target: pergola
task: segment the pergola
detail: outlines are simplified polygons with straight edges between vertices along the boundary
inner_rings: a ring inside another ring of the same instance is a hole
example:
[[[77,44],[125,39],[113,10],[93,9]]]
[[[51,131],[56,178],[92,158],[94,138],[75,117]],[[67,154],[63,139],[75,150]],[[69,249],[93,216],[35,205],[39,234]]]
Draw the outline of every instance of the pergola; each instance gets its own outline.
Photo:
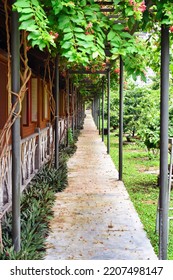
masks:
[[[168,231],[168,115],[169,83],[169,28],[162,24],[161,33],[161,74],[160,78],[161,90],[160,95],[161,99],[160,114],[160,188],[159,211],[159,259],[167,259]],[[12,128],[12,179],[13,183],[12,188],[12,203],[13,225],[13,242],[15,251],[20,251],[20,188],[19,190],[20,182],[20,145],[19,147],[20,139],[20,119],[18,116]],[[18,14],[12,11],[11,53],[12,57],[12,92],[19,92],[20,88],[20,53],[19,55],[20,37]],[[120,98],[119,107],[119,180],[123,180],[123,61],[120,56],[120,71],[119,94]],[[59,109],[59,78],[58,55],[56,61],[56,76],[55,80],[56,90],[56,110],[55,133],[55,165],[57,169],[59,165],[58,125]],[[110,69],[109,67],[104,71],[94,73],[99,75],[101,74],[106,76],[107,86],[108,109],[107,136],[107,152],[110,153]],[[100,9],[104,12],[111,12],[112,8],[107,7],[113,3],[111,2],[106,2],[102,1],[98,4],[107,6]],[[76,71],[72,70],[68,73],[71,75],[76,73],[93,75],[90,71]],[[104,104],[104,81],[100,87],[100,91],[102,95],[102,105]],[[104,106],[102,106],[102,124],[104,123]],[[94,94],[90,94],[87,98],[94,98]],[[13,105],[15,102],[17,97],[13,96]],[[102,128],[102,142],[103,140],[104,131]],[[96,109],[97,105],[93,108]]]

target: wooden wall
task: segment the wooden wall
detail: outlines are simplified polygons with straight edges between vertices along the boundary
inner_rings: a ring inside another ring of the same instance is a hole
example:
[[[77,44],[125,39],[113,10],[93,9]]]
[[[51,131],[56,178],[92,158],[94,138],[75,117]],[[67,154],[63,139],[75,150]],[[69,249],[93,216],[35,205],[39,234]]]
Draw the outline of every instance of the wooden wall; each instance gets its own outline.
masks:
[[[8,113],[8,100],[7,83],[7,59],[6,55],[1,52],[0,53],[0,129],[2,129],[7,119]]]
[[[40,76],[38,72],[33,75],[30,81],[27,86],[28,90],[22,103],[21,122],[21,137],[24,138],[29,136],[34,133],[36,128],[40,128],[41,129],[46,128],[47,124],[51,122],[51,115],[49,101],[49,95],[50,94],[46,93],[45,84],[43,80]],[[7,55],[4,51],[0,50],[0,130],[2,129],[7,119],[9,111],[10,103],[11,102],[8,96],[7,85],[8,74],[7,63]],[[60,92],[60,99],[59,106],[60,118],[66,116],[66,92],[64,79],[61,83]],[[47,82],[47,87],[49,86]]]
[[[29,92],[28,91],[29,97],[28,106],[24,106],[23,107],[23,111],[26,110],[26,107],[28,112],[23,115],[26,115],[28,119],[26,122],[26,117],[23,118],[22,123],[21,130],[21,134],[22,138],[24,138],[34,133],[36,128],[38,127],[41,129],[45,128],[50,121],[51,121],[50,116],[50,112],[48,94],[44,85],[44,83],[42,79],[38,77],[32,77],[28,88]]]

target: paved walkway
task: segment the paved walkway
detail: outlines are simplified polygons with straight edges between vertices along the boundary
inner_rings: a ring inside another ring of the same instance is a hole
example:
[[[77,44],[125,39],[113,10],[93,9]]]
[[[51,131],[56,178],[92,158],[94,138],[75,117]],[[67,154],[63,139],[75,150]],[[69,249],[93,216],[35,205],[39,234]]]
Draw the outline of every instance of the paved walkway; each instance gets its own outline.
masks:
[[[47,240],[47,249],[45,259],[50,260],[109,260],[145,260],[150,259],[155,260],[157,258],[149,241],[137,214],[130,200],[127,192],[122,182],[117,180],[118,174],[110,157],[106,152],[106,148],[97,131],[89,111],[87,111],[84,127],[77,143],[77,151],[68,162],[68,186],[63,192],[56,195],[56,201],[54,207],[54,217],[50,223],[51,232]]]

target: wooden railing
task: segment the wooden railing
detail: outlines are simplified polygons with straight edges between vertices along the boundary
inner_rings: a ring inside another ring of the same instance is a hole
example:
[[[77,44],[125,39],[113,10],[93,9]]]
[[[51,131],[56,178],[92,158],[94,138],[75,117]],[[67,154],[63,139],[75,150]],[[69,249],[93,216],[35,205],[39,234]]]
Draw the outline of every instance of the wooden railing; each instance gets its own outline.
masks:
[[[35,133],[28,137],[21,140],[21,193],[23,190],[42,166],[50,160],[53,154],[54,146],[54,128],[50,125],[41,131],[38,127]],[[12,148],[10,145],[3,157],[0,161],[0,216],[1,218],[11,205],[12,191]],[[59,122],[60,143],[65,139],[66,120],[62,118]]]
[[[34,173],[36,169],[36,149],[38,145],[38,138],[39,134],[37,133],[36,133],[31,136],[21,140],[21,180],[22,180],[21,184],[22,186],[27,184],[27,182],[30,178],[31,175],[34,174]]]
[[[53,155],[54,147],[54,128],[50,125],[44,129],[37,128],[35,133],[28,137],[21,140],[21,192],[22,192],[34,176],[42,166],[50,160]],[[0,161],[0,216],[1,218],[11,205],[12,199],[12,149],[11,144],[4,155]],[[65,118],[60,118],[59,123],[59,143],[66,143],[67,128],[71,126],[71,118],[69,118],[69,124],[67,124],[67,118],[63,117]]]
[[[0,161],[0,214],[2,214],[4,210],[4,209],[8,207],[11,200],[12,194],[11,185],[12,187],[12,173],[11,175],[12,169],[12,155],[11,146],[8,146],[8,148],[2,159]]]
[[[65,141],[66,130],[67,126],[67,121],[65,117],[64,118],[60,118],[59,123],[59,142],[61,143]]]

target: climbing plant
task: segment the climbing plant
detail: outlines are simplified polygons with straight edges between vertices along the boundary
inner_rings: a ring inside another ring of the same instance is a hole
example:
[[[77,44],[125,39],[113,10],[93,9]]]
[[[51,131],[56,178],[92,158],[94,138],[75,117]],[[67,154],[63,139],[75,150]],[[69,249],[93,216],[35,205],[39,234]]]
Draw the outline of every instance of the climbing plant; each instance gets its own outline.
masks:
[[[146,49],[149,44],[149,39],[144,47],[144,42],[137,32],[149,32],[150,35],[157,33],[160,29],[160,24],[167,24],[170,28],[170,33],[173,33],[173,6],[172,1],[164,0],[148,0],[144,1],[138,0],[113,0],[111,7],[114,9],[109,16],[107,12],[102,11],[102,2],[98,0],[97,1],[91,0],[62,0],[28,0],[24,1],[20,0],[16,0],[12,8],[19,12],[20,29],[28,31],[28,48],[37,46],[41,51],[46,49],[53,55],[60,54],[62,67],[66,68],[89,67],[93,71],[102,69],[108,65],[114,64],[119,55],[122,55],[127,72],[135,77],[141,75],[144,80],[145,78],[144,70],[146,66]],[[105,48],[109,49],[109,54],[105,53]],[[157,37],[154,38],[158,41]]]

